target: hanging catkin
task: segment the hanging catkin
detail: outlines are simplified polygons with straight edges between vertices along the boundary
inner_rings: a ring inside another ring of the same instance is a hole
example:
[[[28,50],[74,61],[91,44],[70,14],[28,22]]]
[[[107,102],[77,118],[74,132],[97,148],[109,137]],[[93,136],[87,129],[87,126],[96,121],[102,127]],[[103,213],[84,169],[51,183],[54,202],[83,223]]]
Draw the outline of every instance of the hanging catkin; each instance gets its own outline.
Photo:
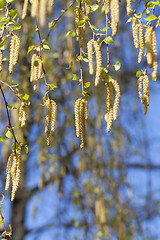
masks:
[[[138,49],[139,45],[138,34],[138,30],[139,24],[136,24],[136,20],[137,22],[136,18],[133,18],[132,23],[132,27],[133,39],[135,48]]]
[[[13,159],[14,153],[13,153],[9,156],[7,164],[6,177],[5,191],[7,191],[8,190],[10,185],[11,171],[11,167]]]
[[[96,87],[99,83],[101,72],[101,64],[102,60],[101,57],[101,53],[99,45],[95,40],[94,42],[94,46],[96,57],[96,72],[95,81],[95,85]]]
[[[144,75],[143,82],[143,89],[144,103],[144,114],[145,116],[147,112],[147,108],[149,105],[149,79],[147,75]]]
[[[18,60],[19,51],[20,45],[20,39],[17,35],[13,35],[11,38],[10,49],[10,53],[9,68],[9,73],[11,74],[13,71],[13,66],[15,66]]]
[[[16,191],[17,191],[20,179],[21,169],[21,157],[20,153],[13,153],[9,156],[7,166],[6,183],[5,188],[6,192],[9,188],[10,183],[10,179],[12,176],[12,188],[11,201],[13,201],[15,197]]]
[[[119,0],[112,0],[111,3],[110,8],[111,6],[111,20],[112,32],[112,36],[115,36],[116,35],[118,30],[119,16]]]
[[[53,137],[55,130],[56,117],[57,111],[57,106],[55,101],[53,100],[48,99],[48,101],[47,99],[45,103],[46,109],[46,116],[45,131],[47,139],[47,145],[50,146],[51,144],[51,134]]]
[[[88,54],[88,58],[89,70],[89,74],[92,75],[93,75],[94,71],[93,66],[93,50],[92,46],[94,42],[94,40],[92,39],[88,42],[87,46]]]
[[[105,116],[104,118],[107,124],[107,132],[110,132],[111,130],[113,118],[113,95],[112,84],[111,82],[107,82],[106,84],[105,82],[105,96],[106,100],[105,107]]]
[[[147,62],[150,68],[152,67],[153,62],[153,58],[152,43],[152,37],[153,27],[149,26],[146,28],[145,38],[146,52],[147,50],[146,56],[147,58]]]
[[[26,17],[27,13],[28,4],[28,0],[24,0],[24,2],[22,14],[22,19],[24,19]]]
[[[80,18],[80,8],[81,7],[77,6],[75,8],[75,18],[76,32],[77,37],[81,36],[80,35],[80,30],[79,26]]]
[[[104,2],[105,14],[108,15],[110,10],[109,8],[110,0],[104,0]]]
[[[84,146],[85,138],[85,134],[86,130],[85,129],[86,121],[88,118],[88,104],[87,100],[83,99],[79,98],[81,99],[77,99],[75,103],[75,120],[76,136],[79,137],[80,137],[80,148],[83,148]]]
[[[126,0],[127,4],[127,15],[130,16],[133,11],[131,5],[131,0]]]
[[[112,79],[111,82],[114,88],[115,94],[115,98],[113,108],[113,120],[115,121],[117,118],[117,114],[120,98],[120,88],[118,82],[116,80]]]
[[[154,80],[158,79],[157,78],[157,70],[158,66],[157,57],[156,42],[156,34],[154,30],[152,32],[152,49],[153,57],[152,55],[153,63],[152,78]]]
[[[31,3],[31,15],[33,18],[37,17],[38,13],[39,4],[39,0],[32,0]]]
[[[143,98],[142,85],[144,77],[145,76],[140,76],[138,79],[138,89],[139,97],[141,101],[142,105],[144,103]]]
[[[51,102],[49,98],[48,101],[47,99],[45,103],[46,111],[46,120],[45,127],[45,131],[47,138],[47,145],[50,146],[51,142],[51,128],[50,130],[51,126]]]
[[[144,45],[143,34],[143,29],[141,24],[139,27],[139,42],[140,46],[138,59],[138,63],[141,63],[142,59]]]
[[[20,126],[23,127],[26,125],[26,121],[28,117],[28,104],[24,101],[22,101],[19,109],[19,118]]]
[[[21,157],[20,153],[16,153],[13,158],[13,163],[12,167],[14,165],[16,166],[16,170],[15,171],[13,176],[12,174],[12,188],[11,201],[13,201],[15,197],[16,191],[17,191],[20,179],[21,169]]]
[[[45,27],[46,23],[46,9],[47,5],[45,4],[47,4],[47,0],[40,0],[39,14],[39,18],[41,27]]]
[[[33,86],[33,90],[35,91],[37,89],[38,85],[38,79],[40,79],[41,75],[42,65],[40,56],[38,54],[34,54],[32,55],[31,66],[31,71],[30,82],[32,82]]]
[[[51,135],[54,136],[55,128],[56,120],[57,110],[57,106],[55,101],[53,100],[51,100],[51,106],[52,110],[51,108],[52,112],[51,127]]]

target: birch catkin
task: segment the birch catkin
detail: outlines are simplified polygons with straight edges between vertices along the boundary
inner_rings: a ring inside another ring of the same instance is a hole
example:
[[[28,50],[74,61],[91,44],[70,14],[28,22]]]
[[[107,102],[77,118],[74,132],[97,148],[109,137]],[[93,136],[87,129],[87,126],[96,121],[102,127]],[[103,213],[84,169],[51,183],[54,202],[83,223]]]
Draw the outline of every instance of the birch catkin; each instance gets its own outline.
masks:
[[[40,79],[41,75],[42,65],[40,56],[38,54],[34,54],[32,55],[31,66],[31,72],[30,81],[31,83],[32,81],[33,87],[34,92],[37,88],[38,86],[38,80]]]
[[[111,20],[112,32],[112,36],[115,36],[116,35],[118,30],[119,16],[119,0],[112,0],[111,3]]]
[[[15,197],[16,191],[17,191],[20,179],[21,169],[21,154],[19,153],[12,153],[9,157],[7,165],[7,169],[6,182],[5,189],[6,191],[9,189],[10,181],[11,176],[12,178],[12,186],[11,201],[13,201]]]
[[[147,75],[144,75],[143,82],[143,88],[144,102],[144,114],[145,116],[147,112],[147,108],[149,105],[149,79]]]
[[[55,128],[56,121],[57,107],[56,102],[53,100],[48,99],[45,104],[46,108],[46,116],[45,131],[47,139],[47,145],[50,146],[51,144],[51,135],[54,136]]]
[[[146,52],[147,50],[146,56],[147,58],[147,62],[150,68],[152,67],[153,62],[153,58],[152,43],[152,37],[153,27],[149,26],[146,28],[145,38]]]
[[[47,4],[47,0],[40,0],[39,14],[39,18],[41,27],[45,27],[46,21],[46,9],[47,5],[45,4]]]
[[[5,191],[7,191],[8,190],[10,185],[11,171],[11,167],[13,159],[14,153],[13,153],[9,156],[7,164],[6,178]]]
[[[9,68],[9,73],[11,74],[13,71],[13,66],[15,66],[18,60],[19,51],[20,45],[20,39],[17,35],[13,35],[11,38],[10,49],[10,53]]]
[[[139,41],[140,47],[138,59],[138,63],[141,63],[142,59],[144,45],[143,34],[143,29],[141,24],[139,27]]]
[[[153,57],[152,55],[153,63],[152,78],[154,80],[158,79],[157,78],[157,70],[158,66],[157,57],[156,42],[156,34],[154,30],[152,32],[152,49]]]
[[[110,0],[104,0],[104,2],[105,14],[108,15],[110,10],[109,8]]]
[[[52,13],[54,4],[54,0],[48,0],[47,11],[48,14],[50,15]]]
[[[120,88],[118,82],[116,80],[112,79],[111,82],[114,88],[115,93],[115,97],[113,109],[113,120],[115,121],[117,118],[117,113],[119,105],[120,97]]]
[[[75,120],[76,136],[79,137],[80,137],[80,148],[83,148],[84,147],[85,139],[85,134],[86,130],[85,129],[86,121],[88,118],[88,104],[87,100],[83,99],[79,98],[81,99],[77,99],[75,103]]]
[[[105,116],[104,118],[107,124],[107,132],[110,132],[111,130],[113,118],[113,93],[112,86],[111,82],[107,82],[106,84],[105,82],[105,96],[106,100],[105,109]]]
[[[134,18],[133,17],[132,24],[132,29],[134,44],[134,45],[137,50],[139,46],[138,33],[138,29],[139,25],[137,24],[136,23],[137,20]]]
[[[93,51],[92,46],[94,42],[94,40],[92,39],[88,42],[87,47],[88,53],[88,57],[89,71],[90,75],[93,75],[94,71],[93,66]]]
[[[31,15],[33,18],[37,17],[39,5],[39,0],[32,0],[31,3]]]
[[[22,19],[24,19],[26,17],[27,13],[28,4],[28,0],[24,0],[24,2],[22,14]]]
[[[141,101],[142,105],[144,103],[143,98],[142,84],[143,82],[144,76],[140,76],[138,79],[138,89],[139,97]]]
[[[126,0],[127,4],[127,15],[130,16],[133,11],[131,5],[131,0]]]
[[[97,42],[95,40],[94,42],[94,46],[96,57],[96,72],[95,81],[95,85],[96,87],[99,83],[101,72],[101,61],[102,63],[101,54],[100,48]]]

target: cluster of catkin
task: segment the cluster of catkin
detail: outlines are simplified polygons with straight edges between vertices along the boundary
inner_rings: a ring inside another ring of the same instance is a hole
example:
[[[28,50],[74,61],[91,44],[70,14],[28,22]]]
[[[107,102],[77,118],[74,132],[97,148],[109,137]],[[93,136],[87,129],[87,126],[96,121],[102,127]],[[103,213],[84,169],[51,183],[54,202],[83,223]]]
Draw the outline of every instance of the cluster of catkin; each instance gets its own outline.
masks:
[[[145,116],[147,112],[147,108],[149,105],[149,79],[146,73],[144,76],[140,76],[138,80],[138,90],[140,99],[142,104],[144,104],[144,114]]]
[[[55,101],[53,100],[48,99],[48,101],[47,99],[45,103],[46,111],[46,118],[45,131],[47,139],[47,145],[50,146],[51,144],[51,136],[54,136],[55,128],[56,119],[57,109],[57,105]]]
[[[76,135],[79,139],[80,136],[80,148],[83,148],[84,146],[85,141],[85,137],[86,129],[85,131],[86,125],[86,121],[88,118],[88,104],[87,100],[80,98],[76,100],[75,105],[75,121]]]
[[[104,118],[107,124],[107,132],[109,132],[111,131],[112,123],[113,119],[115,121],[117,118],[117,114],[120,98],[120,88],[118,82],[115,80],[113,79],[108,82],[105,83],[105,96],[106,100],[105,107],[105,116]],[[115,99],[113,104],[114,95],[113,92],[113,88],[114,88],[115,94]]]
[[[13,66],[15,66],[18,60],[19,51],[20,47],[20,40],[19,36],[15,35],[12,35],[11,39],[10,48],[10,52],[9,67],[9,73],[12,74],[13,70]]]
[[[95,214],[96,220],[98,224],[102,224],[103,225],[107,223],[106,207],[105,206],[104,201],[103,199],[99,199],[95,201]]]
[[[92,39],[88,42],[87,46],[88,54],[89,71],[89,72],[92,76],[94,72],[93,61],[93,47],[94,47],[96,58],[96,72],[95,81],[95,85],[96,87],[99,83],[101,73],[101,69],[102,61],[100,48],[97,42]]]
[[[31,16],[34,18],[38,18],[39,16],[39,19],[41,27],[45,27],[46,23],[46,14],[50,14],[49,15],[52,13],[52,9],[54,4],[54,0],[30,0],[31,6]],[[24,0],[24,2],[22,14],[22,19],[24,19],[26,17],[27,13],[28,4],[29,0]]]
[[[31,64],[31,72],[30,81],[33,85],[33,89],[34,91],[37,90],[38,85],[38,81],[40,78],[41,77],[42,65],[40,56],[37,53],[32,55]]]
[[[79,43],[81,48],[83,44],[83,31],[86,31],[86,23],[85,19],[84,19],[87,14],[86,15],[85,8],[80,5],[79,5],[75,7],[75,22],[76,30],[76,34],[79,39]],[[83,24],[81,24],[81,23],[83,19]]]
[[[21,101],[20,107],[19,110],[19,118],[20,126],[23,127],[26,125],[26,121],[28,117],[29,113],[28,112],[29,109],[28,108],[29,103],[28,103],[25,101]]]
[[[9,156],[7,165],[6,182],[5,188],[6,192],[8,190],[10,185],[10,180],[12,176],[12,188],[11,201],[13,201],[15,197],[16,191],[17,191],[20,179],[21,169],[21,157],[20,153],[13,153]]]
[[[152,73],[152,79],[155,80],[157,79],[157,70],[158,66],[157,59],[156,40],[156,35],[155,31],[152,26],[147,26],[146,28],[145,37],[145,41],[146,51],[145,55],[147,59],[147,62],[150,68],[153,68]],[[135,48],[137,49],[139,48],[138,64],[139,63],[141,63],[143,54],[144,44],[143,28],[141,23],[135,17],[133,17],[132,24],[132,28],[134,44]],[[139,31],[139,38],[138,35],[138,29]],[[136,22],[138,21],[138,23]]]

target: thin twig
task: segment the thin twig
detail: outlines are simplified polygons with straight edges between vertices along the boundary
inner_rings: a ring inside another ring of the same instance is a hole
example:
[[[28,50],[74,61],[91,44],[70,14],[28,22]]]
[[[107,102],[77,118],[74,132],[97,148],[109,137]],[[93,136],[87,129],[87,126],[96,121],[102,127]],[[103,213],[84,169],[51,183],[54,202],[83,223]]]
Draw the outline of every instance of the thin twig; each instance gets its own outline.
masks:
[[[18,142],[15,135],[11,122],[10,116],[9,115],[8,104],[5,97],[1,84],[0,86],[0,90],[2,94],[5,104],[7,114],[8,122],[8,129],[11,130],[15,143],[15,153],[16,151],[16,144],[18,144]]]

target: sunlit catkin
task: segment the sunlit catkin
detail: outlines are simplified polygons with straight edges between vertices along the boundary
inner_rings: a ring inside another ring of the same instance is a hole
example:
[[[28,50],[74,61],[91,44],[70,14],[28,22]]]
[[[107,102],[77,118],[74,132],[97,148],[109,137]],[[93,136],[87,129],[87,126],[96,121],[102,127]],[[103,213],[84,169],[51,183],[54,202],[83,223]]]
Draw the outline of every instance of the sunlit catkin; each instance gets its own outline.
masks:
[[[149,26],[146,28],[145,39],[146,51],[147,51],[146,55],[147,59],[147,62],[150,68],[152,67],[153,63],[153,57],[152,42],[152,37],[153,27]]]
[[[153,60],[153,66],[152,75],[152,79],[155,80],[157,79],[157,71],[158,65],[157,60],[157,56],[156,41],[156,34],[154,30],[152,32],[152,48],[153,58],[152,56]]]
[[[115,98],[113,108],[113,120],[115,121],[117,118],[117,114],[120,98],[120,88],[118,82],[116,80],[112,79],[111,82],[114,88],[115,94]]]
[[[77,6],[75,8],[75,18],[76,32],[78,38],[80,35],[80,30],[79,26],[80,18],[80,8],[81,7]]]
[[[81,99],[77,99],[75,103],[74,109],[75,113],[75,121],[76,135],[79,139],[80,135],[80,121],[79,110]]]
[[[35,91],[37,89],[38,85],[38,79],[40,79],[41,75],[41,73],[42,65],[40,56],[38,54],[34,54],[32,55],[31,66],[31,71],[30,82],[32,82],[33,86],[33,90]]]
[[[46,21],[46,8],[47,0],[40,0],[39,14],[39,18],[41,27],[45,27]]]
[[[22,15],[22,19],[24,19],[26,17],[27,13],[28,4],[28,0],[24,0],[23,8]]]
[[[51,109],[52,107],[51,112],[52,110],[51,118],[52,116],[51,123],[51,135],[54,136],[55,128],[56,120],[57,110],[57,106],[55,101],[53,100],[51,100]]]
[[[102,65],[101,53],[99,45],[95,40],[94,42],[94,46],[96,57],[96,72],[95,81],[95,85],[96,87],[99,83],[101,72],[101,63]]]
[[[105,14],[108,15],[110,10],[109,8],[110,0],[104,0],[104,2]]]
[[[16,191],[17,191],[20,179],[21,171],[21,157],[20,153],[16,153],[13,158],[13,164],[17,165],[16,166],[16,170],[13,177],[13,174],[12,177],[12,188],[11,201],[13,201],[15,197]]]
[[[39,5],[39,0],[32,0],[31,3],[31,15],[33,18],[37,17]]]
[[[144,45],[143,34],[143,29],[141,24],[139,27],[139,42],[140,46],[138,59],[138,63],[141,63],[142,59]]]
[[[146,115],[147,111],[147,106],[149,106],[149,79],[147,75],[144,75],[143,82],[143,89],[144,103],[144,115]]]
[[[9,67],[9,73],[11,74],[13,71],[13,64],[14,56],[15,42],[15,36],[14,34],[11,38],[10,48],[10,52]]]
[[[7,191],[8,190],[10,185],[11,171],[11,167],[13,159],[14,153],[13,153],[9,156],[7,164],[6,177],[5,191]]]
[[[2,50],[0,50],[0,71],[2,71],[2,61],[3,59]]]
[[[127,4],[127,15],[130,16],[133,11],[131,5],[131,0],[126,0]]]
[[[80,148],[82,149],[84,147],[85,135],[85,110],[83,98],[80,103]]]
[[[138,79],[138,89],[139,97],[141,101],[142,105],[144,103],[143,99],[143,95],[142,86],[144,76],[140,76]]]
[[[107,124],[107,132],[110,132],[111,130],[113,118],[113,93],[112,84],[111,82],[107,82],[106,84],[105,82],[105,96],[106,100],[105,107],[105,116],[104,118]]]
[[[51,120],[52,108],[50,99],[48,99],[48,101],[47,99],[45,103],[46,111],[46,120],[45,127],[45,131],[47,138],[47,145],[50,146],[51,142],[50,143],[51,137],[50,139],[51,133]]]
[[[88,57],[89,71],[89,72],[92,76],[94,72],[93,65],[93,51],[92,46],[94,42],[94,40],[92,39],[88,42],[87,47],[88,53]]]
[[[81,99],[77,99],[75,103],[75,119],[76,135],[78,137],[80,137],[80,148],[83,148],[84,147],[85,139],[85,132],[86,132],[85,128],[86,122],[85,122],[88,118],[88,104],[87,100],[83,99],[79,98]]]
[[[26,102],[22,101],[19,109],[19,118],[20,126],[23,127],[26,125],[26,121],[28,116],[28,106]]]
[[[138,29],[139,25],[137,23],[136,25],[136,20],[137,19],[133,18],[132,23],[132,27],[133,39],[135,48],[138,49],[139,45],[138,34]]]
[[[119,16],[119,0],[112,0],[111,3],[110,8],[111,6],[111,20],[112,32],[112,36],[115,36],[116,35],[118,30]]]
[[[13,66],[15,66],[18,60],[19,51],[20,47],[20,40],[19,36],[15,35],[15,39],[14,50]]]

